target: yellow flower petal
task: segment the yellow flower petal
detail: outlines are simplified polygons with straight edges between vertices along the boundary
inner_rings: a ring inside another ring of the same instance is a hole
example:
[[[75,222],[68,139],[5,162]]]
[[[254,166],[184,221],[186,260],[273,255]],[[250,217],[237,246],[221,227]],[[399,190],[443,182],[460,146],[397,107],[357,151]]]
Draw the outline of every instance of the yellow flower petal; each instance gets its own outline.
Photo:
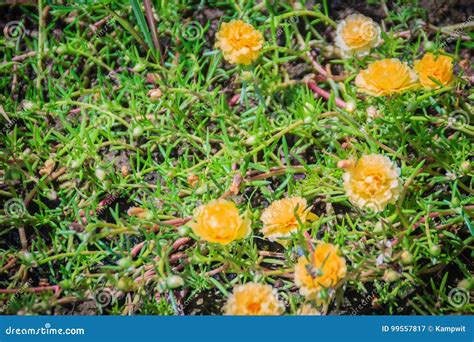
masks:
[[[307,304],[303,304],[298,311],[298,315],[309,316],[317,316],[321,315],[321,312],[310,304],[306,303]]]
[[[270,286],[256,283],[249,283],[235,287],[233,292],[224,306],[223,310],[225,315],[279,315],[283,313],[284,309],[284,304],[279,300],[277,291]]]

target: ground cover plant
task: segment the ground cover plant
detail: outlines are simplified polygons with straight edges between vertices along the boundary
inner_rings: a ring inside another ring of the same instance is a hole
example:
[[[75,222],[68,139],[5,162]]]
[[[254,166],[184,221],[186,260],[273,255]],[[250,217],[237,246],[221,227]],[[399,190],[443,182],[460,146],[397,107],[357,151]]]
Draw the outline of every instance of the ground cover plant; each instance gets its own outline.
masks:
[[[1,5],[0,113],[2,118],[0,197],[0,306],[2,314],[218,315],[222,314],[257,315],[472,314],[474,228],[472,90],[473,7],[466,1],[184,1],[5,1]]]

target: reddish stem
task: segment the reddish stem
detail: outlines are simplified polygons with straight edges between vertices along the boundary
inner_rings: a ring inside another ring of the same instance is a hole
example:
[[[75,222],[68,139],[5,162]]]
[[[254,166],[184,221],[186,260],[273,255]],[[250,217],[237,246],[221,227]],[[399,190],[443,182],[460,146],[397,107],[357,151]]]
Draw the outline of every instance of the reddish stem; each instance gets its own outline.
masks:
[[[133,247],[130,253],[132,258],[136,257],[137,253],[138,254],[145,244],[146,241],[144,241],[138,244]]]
[[[188,254],[186,253],[178,253],[174,254],[169,257],[169,261],[171,262],[176,261],[187,258],[188,256]]]
[[[176,250],[190,241],[191,241],[191,238],[187,237],[182,237],[184,238],[180,238],[175,241],[172,246],[173,250]]]
[[[175,226],[180,226],[185,224],[191,220],[192,218],[190,217],[186,217],[188,218],[183,218],[173,219],[160,222],[163,224]]]
[[[331,96],[331,94],[325,90],[317,86],[315,82],[310,81],[306,84],[308,84],[308,86],[314,93],[319,95],[327,100],[329,100]],[[339,98],[335,98],[335,102],[337,106],[343,109],[346,109],[347,105],[347,103]]]
[[[425,217],[421,217],[417,223],[413,225],[413,229],[417,229],[420,225],[426,222],[426,218]],[[440,214],[439,212],[433,212],[428,215],[428,218],[435,218],[441,215]]]
[[[314,253],[314,248],[311,241],[312,240],[311,237],[307,231],[304,231],[303,233],[305,238],[308,249],[312,255],[313,251]]]
[[[0,289],[0,293],[5,294],[14,294],[20,292],[24,293],[22,292],[34,293],[48,291],[54,291],[55,295],[59,295],[61,288],[57,285],[52,285],[50,286],[43,286],[26,288],[14,289]]]
[[[232,107],[233,106],[235,106],[238,102],[240,98],[240,94],[235,94],[237,95],[232,96],[232,98],[228,100],[228,105]]]
[[[229,265],[226,263],[221,266],[213,270],[206,272],[207,277],[208,276],[212,276],[221,272],[225,271],[228,267]]]

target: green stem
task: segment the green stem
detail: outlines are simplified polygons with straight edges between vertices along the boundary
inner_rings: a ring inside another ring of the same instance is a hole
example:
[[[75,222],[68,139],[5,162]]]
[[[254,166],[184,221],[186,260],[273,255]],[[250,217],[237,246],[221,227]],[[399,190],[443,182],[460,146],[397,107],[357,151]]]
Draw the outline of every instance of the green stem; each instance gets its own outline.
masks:
[[[337,27],[337,23],[325,15],[320,12],[318,12],[307,10],[298,10],[296,11],[292,11],[276,17],[277,20],[285,19],[290,18],[296,16],[308,16],[315,17],[319,19],[325,23],[335,28]]]

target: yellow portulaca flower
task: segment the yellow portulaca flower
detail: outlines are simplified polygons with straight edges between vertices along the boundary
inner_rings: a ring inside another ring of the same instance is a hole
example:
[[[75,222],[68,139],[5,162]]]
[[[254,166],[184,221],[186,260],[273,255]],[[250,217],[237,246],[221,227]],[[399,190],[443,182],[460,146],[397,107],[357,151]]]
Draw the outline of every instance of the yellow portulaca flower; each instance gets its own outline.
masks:
[[[283,313],[284,309],[284,304],[279,300],[277,291],[270,286],[256,283],[249,283],[235,287],[233,293],[229,298],[223,309],[225,315],[279,315]]]
[[[260,51],[263,47],[264,41],[262,33],[254,29],[252,25],[246,23],[241,20],[233,20],[228,23],[223,23],[219,31],[216,36],[216,47],[220,48],[225,59],[232,64],[239,64],[248,65],[255,61],[259,57]]]
[[[381,96],[399,93],[412,88],[416,86],[417,77],[415,72],[408,67],[406,63],[403,63],[397,59],[383,59],[370,64],[367,69],[360,71],[356,78],[355,83],[359,90],[370,95],[377,96]]]
[[[300,288],[300,293],[308,298],[312,299],[321,300],[320,294],[321,290],[335,287],[340,280],[346,276],[347,268],[345,259],[338,254],[338,248],[330,243],[319,243],[316,247],[309,261],[305,256],[299,258],[295,268],[295,272],[294,277],[296,286]]]
[[[321,315],[321,312],[310,304],[308,303],[306,303],[301,306],[298,311],[298,315],[309,316],[317,316]]]
[[[263,223],[263,227],[262,231],[265,237],[272,241],[282,237],[286,237],[290,236],[292,232],[296,231],[299,225],[297,217],[303,224],[314,216],[310,212],[310,208],[308,208],[306,199],[299,197],[292,197],[275,201],[262,212],[261,219]]]
[[[209,242],[225,245],[230,243],[235,240],[241,239],[245,237],[250,233],[251,227],[251,222],[249,218],[241,216],[235,204],[229,201],[220,199],[214,200],[205,205],[199,207],[195,210],[192,221],[188,224],[192,229],[196,235]]]
[[[402,183],[400,176],[400,170],[387,156],[373,154],[363,156],[356,162],[346,163],[345,167],[346,171],[343,176],[344,188],[351,202],[355,205],[361,208],[367,208],[376,212],[382,211],[390,203],[395,203],[398,198],[401,191]]]
[[[379,45],[381,41],[380,34],[381,33],[380,26],[370,18],[360,14],[354,14],[348,16],[338,24],[336,31],[336,37],[335,42],[336,46],[340,48],[344,57],[352,56],[354,55],[360,57],[366,55],[370,52],[370,49]]]
[[[414,69],[418,75],[420,83],[423,87],[432,89],[440,87],[440,84],[446,86],[450,84],[453,78],[453,61],[450,57],[442,55],[436,56],[431,53],[426,53],[421,60],[415,61],[414,65]],[[433,81],[436,80],[437,82]]]

